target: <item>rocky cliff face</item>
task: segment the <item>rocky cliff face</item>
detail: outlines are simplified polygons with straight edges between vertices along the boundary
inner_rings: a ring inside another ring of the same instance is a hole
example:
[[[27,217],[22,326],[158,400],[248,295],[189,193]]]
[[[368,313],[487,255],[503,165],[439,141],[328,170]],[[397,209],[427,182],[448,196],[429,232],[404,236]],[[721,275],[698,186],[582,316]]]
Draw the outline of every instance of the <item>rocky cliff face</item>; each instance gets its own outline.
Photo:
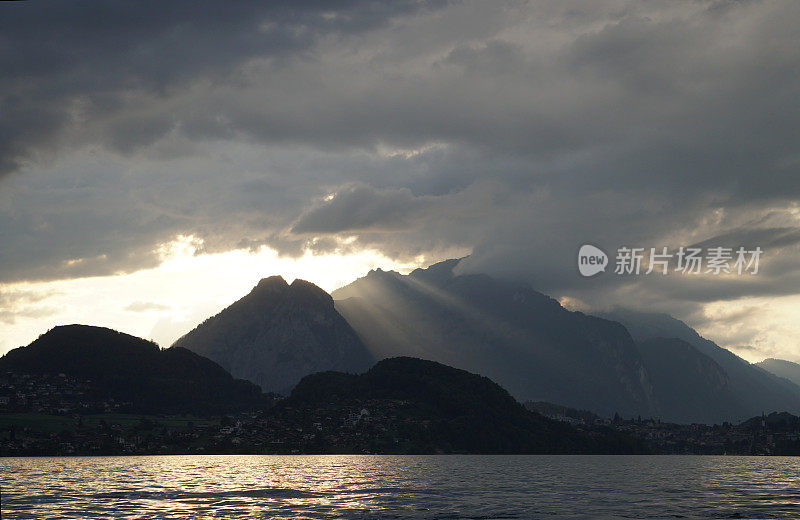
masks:
[[[618,323],[566,310],[556,301],[522,284],[497,280],[484,275],[454,275],[453,270],[458,261],[450,260],[406,275],[378,270],[333,293],[337,308],[359,334],[375,357],[415,356],[482,374],[496,381],[520,400],[548,401],[578,408],[587,408],[609,416],[616,412],[628,415],[658,413],[650,382],[636,346],[626,329]]]
[[[332,297],[312,283],[299,279],[288,285],[280,275],[262,279],[249,294],[176,341],[174,345],[183,347],[208,357],[223,366],[235,376],[255,382],[265,391],[287,393],[303,376],[316,372],[330,370],[349,372],[363,372],[373,364],[374,360],[350,326],[335,309]]]
[[[714,361],[725,373],[728,379],[728,387],[736,404],[731,414],[722,419],[737,422],[770,410],[787,411],[794,413],[800,412],[800,387],[789,380],[772,374],[760,366],[751,364],[724,348],[701,336],[693,329],[681,321],[666,314],[652,313],[620,309],[602,314],[603,317],[621,322],[639,343],[656,338],[676,338],[689,344],[699,352]],[[725,407],[715,408],[716,404],[708,399],[706,406],[708,417],[705,422],[717,420]]]
[[[679,423],[708,422],[721,423],[739,416],[742,411],[727,373],[719,364],[687,342],[676,338],[653,338],[636,342],[641,354],[650,378],[661,413],[666,420]]]

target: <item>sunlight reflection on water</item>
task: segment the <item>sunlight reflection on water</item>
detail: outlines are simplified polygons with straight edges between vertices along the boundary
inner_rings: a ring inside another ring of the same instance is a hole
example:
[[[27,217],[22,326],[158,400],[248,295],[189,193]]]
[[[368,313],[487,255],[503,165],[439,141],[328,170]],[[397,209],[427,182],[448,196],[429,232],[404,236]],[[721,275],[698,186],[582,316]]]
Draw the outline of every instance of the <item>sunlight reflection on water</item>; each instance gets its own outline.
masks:
[[[0,480],[3,518],[162,518],[169,519],[242,518],[618,518],[775,518],[800,516],[800,460],[791,458],[648,456],[157,456],[145,457],[47,458],[0,458]]]

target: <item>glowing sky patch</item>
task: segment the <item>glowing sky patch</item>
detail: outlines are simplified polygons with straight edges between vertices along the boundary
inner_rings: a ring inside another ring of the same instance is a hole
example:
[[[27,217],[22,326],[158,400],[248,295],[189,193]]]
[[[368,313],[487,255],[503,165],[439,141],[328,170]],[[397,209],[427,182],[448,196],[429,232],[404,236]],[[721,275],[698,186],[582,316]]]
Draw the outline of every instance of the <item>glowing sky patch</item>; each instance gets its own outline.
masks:
[[[237,250],[215,254],[195,254],[202,243],[190,236],[177,239],[160,247],[163,263],[158,267],[129,274],[34,283],[7,284],[0,286],[0,293],[17,295],[15,307],[2,309],[0,316],[0,352],[27,344],[53,326],[74,323],[103,326],[153,340],[165,347],[199,323],[248,293],[261,278],[281,274],[289,283],[296,278],[309,280],[329,292],[378,267],[406,273],[431,261],[422,256],[414,263],[398,263],[375,251],[360,251],[356,253],[314,255],[309,252],[298,258],[281,257],[272,249],[261,247],[255,252]]]

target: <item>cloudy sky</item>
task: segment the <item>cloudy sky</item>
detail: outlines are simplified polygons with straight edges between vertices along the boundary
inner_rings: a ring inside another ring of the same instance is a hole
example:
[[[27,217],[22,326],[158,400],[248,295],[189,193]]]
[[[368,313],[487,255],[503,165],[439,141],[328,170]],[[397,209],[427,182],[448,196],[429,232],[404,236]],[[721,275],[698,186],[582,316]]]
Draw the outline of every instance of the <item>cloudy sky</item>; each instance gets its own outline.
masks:
[[[331,290],[378,266],[404,271],[450,257],[472,254],[459,269],[523,279],[574,308],[587,309],[619,305],[669,312],[752,361],[771,356],[800,360],[800,127],[800,3],[792,1],[594,2],[343,2],[15,2],[0,7],[0,353],[28,342],[55,324],[77,322],[109,326],[166,344],[240,296],[264,276],[302,277]],[[576,253],[583,243],[596,244],[613,256],[617,247],[741,246],[764,249],[757,275],[619,275],[608,271],[588,280],[577,275]]]

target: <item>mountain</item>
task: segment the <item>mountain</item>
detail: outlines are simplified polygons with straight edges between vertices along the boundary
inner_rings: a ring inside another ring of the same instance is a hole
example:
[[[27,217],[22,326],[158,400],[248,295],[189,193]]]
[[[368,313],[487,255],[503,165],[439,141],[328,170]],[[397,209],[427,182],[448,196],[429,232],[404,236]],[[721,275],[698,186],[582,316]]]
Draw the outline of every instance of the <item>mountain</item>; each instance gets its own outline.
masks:
[[[430,361],[406,357],[382,360],[366,373],[358,375],[330,372],[317,373],[303,378],[288,398],[273,409],[274,422],[294,424],[299,431],[308,428],[317,432],[313,447],[320,452],[428,453],[629,453],[642,451],[641,444],[625,436],[611,432],[595,432],[591,435],[527,410],[502,388],[487,378]]]
[[[313,283],[297,279],[290,285],[279,275],[261,280],[250,293],[216,315],[210,318],[174,343],[174,347],[183,347],[214,360],[237,377],[253,381],[266,391],[286,393],[304,376],[318,371],[335,370],[350,372],[366,371],[375,361],[348,323],[335,309],[332,297]]]
[[[777,376],[788,380],[797,385],[800,385],[800,364],[790,361],[772,358],[769,358],[755,364],[757,366]]]
[[[208,359],[179,347],[162,350],[154,343],[106,328],[70,324],[52,329],[27,346],[14,349],[0,358],[0,373],[56,375],[77,379],[88,384],[87,391],[92,394],[81,398],[87,402],[97,398],[112,398],[119,402],[126,402],[131,411],[146,413],[208,413],[220,411],[233,411],[264,402],[264,397],[257,386],[248,382],[235,379],[219,365]]]
[[[622,323],[639,342],[655,338],[677,338],[691,345],[723,369],[728,378],[728,386],[736,404],[735,412],[725,420],[734,421],[742,420],[769,410],[779,410],[797,413],[800,409],[800,387],[789,380],[779,377],[756,365],[751,364],[731,352],[704,338],[686,324],[666,314],[652,313],[622,309],[616,310],[598,315]]]
[[[663,416],[667,421],[682,423],[721,423],[744,413],[731,387],[728,375],[719,364],[687,342],[676,338],[653,338],[636,342],[649,376]]]
[[[406,275],[378,269],[333,293],[337,309],[353,327],[376,358],[409,356],[427,359],[490,377],[521,401],[548,401],[575,408],[586,408],[607,416],[618,412],[627,416],[658,413],[650,382],[637,347],[626,329],[619,323],[566,310],[555,300],[523,284],[494,279],[482,274],[456,275],[453,271],[459,260],[448,260]]]

